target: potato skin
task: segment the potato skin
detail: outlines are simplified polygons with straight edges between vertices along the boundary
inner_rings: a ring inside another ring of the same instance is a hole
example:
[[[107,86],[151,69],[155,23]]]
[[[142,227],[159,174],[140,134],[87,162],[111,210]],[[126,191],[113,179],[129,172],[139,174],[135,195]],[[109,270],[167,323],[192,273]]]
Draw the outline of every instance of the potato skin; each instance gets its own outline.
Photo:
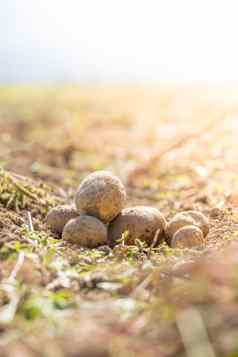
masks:
[[[65,225],[70,219],[75,218],[79,216],[79,214],[74,206],[66,205],[62,205],[53,208],[49,211],[46,217],[45,221],[47,225],[54,233],[61,234]]]
[[[142,206],[135,206],[137,207],[128,208],[124,209],[109,225],[108,232],[108,237],[110,245],[115,245],[117,240],[121,238],[123,233],[127,231],[128,233],[125,240],[125,244],[131,245],[135,244],[135,240],[139,239],[148,243],[151,244],[158,229],[160,229],[160,233],[158,239],[158,243],[162,240],[164,236],[164,230],[166,225],[166,221],[164,217],[160,211],[155,208]]]
[[[192,210],[186,211],[185,211],[181,213],[187,217],[192,217],[198,227],[202,230],[204,237],[206,237],[209,232],[209,222],[206,216],[199,211]]]
[[[121,211],[124,208],[126,200],[126,192],[124,187],[121,181],[117,177],[106,171],[97,171],[87,176],[81,183],[77,191],[76,195],[75,202],[78,212],[94,216],[102,221],[102,222],[107,223],[113,220]]]
[[[181,249],[186,248],[194,248],[203,247],[205,243],[204,237],[202,232],[201,229],[196,226],[191,225],[189,226],[185,226],[179,229],[174,235],[171,241],[171,247],[173,248],[177,248]]]
[[[81,215],[76,218],[69,221],[65,226],[63,231],[62,238],[67,241],[78,244],[78,245],[83,247],[94,248],[107,242],[107,227],[99,220],[97,218],[85,215]]]
[[[166,240],[169,245],[171,244],[171,241],[175,233],[184,226],[195,225],[195,220],[190,216],[184,215],[183,213],[179,213],[175,215],[166,226],[165,230]]]

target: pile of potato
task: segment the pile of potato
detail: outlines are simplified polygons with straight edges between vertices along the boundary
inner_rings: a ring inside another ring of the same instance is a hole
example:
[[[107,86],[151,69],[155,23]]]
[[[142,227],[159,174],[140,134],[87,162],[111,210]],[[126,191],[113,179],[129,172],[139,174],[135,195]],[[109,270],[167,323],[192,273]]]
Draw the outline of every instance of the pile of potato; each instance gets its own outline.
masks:
[[[165,240],[172,247],[182,248],[187,247],[199,247],[204,245],[204,240],[209,230],[209,225],[207,219],[202,213],[195,211],[188,211],[178,214],[168,223],[163,215],[158,209],[150,207],[140,206],[129,208],[125,208],[126,202],[126,191],[121,181],[109,172],[103,171],[97,171],[87,176],[81,183],[76,193],[75,200],[75,204],[71,206],[61,206],[53,208],[48,214],[46,218],[46,223],[53,232],[61,236],[64,240],[72,242],[84,247],[94,248],[100,245],[108,244],[113,246],[123,237],[125,243],[129,245],[133,245],[137,239],[151,244],[158,244]]]

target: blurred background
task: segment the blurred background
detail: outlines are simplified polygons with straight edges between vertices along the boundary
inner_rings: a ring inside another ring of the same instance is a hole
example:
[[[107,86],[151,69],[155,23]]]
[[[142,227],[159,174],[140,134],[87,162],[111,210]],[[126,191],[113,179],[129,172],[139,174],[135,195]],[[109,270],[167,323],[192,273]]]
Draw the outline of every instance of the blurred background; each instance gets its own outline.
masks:
[[[237,18],[237,1],[193,0],[139,0],[102,0],[98,1],[68,0],[10,0],[2,1],[0,7],[0,83],[30,82],[34,81],[47,82],[61,81],[65,82],[88,81],[136,81],[140,80],[183,81],[236,82],[238,78],[238,51],[236,41],[238,27]]]

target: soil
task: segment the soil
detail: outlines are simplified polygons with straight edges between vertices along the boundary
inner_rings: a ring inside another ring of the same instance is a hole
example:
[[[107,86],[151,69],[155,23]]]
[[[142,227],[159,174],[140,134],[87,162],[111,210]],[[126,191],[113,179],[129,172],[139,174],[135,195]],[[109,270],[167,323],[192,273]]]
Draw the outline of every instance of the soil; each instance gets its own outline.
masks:
[[[161,85],[120,85],[76,86],[65,85],[56,87],[0,87],[0,342],[0,356],[73,356],[157,356],[238,356],[238,252],[238,151],[237,147],[238,127],[238,95],[234,88],[217,88],[201,86]],[[84,177],[95,170],[110,170],[124,182],[128,195],[127,206],[143,205],[159,208],[169,221],[176,213],[186,210],[199,210],[209,218],[210,229],[204,249],[172,249],[166,244],[148,246],[139,240],[134,246],[126,246],[122,240],[114,247],[102,246],[95,249],[85,249],[63,241],[49,231],[45,224],[45,217],[50,208],[60,204],[72,204],[78,185]]]

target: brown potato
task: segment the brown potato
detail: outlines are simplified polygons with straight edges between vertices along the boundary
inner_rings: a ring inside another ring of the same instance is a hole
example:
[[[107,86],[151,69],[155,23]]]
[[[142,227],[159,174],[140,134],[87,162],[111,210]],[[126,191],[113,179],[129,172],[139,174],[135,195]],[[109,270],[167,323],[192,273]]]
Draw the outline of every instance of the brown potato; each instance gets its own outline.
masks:
[[[75,243],[83,247],[94,248],[107,242],[107,227],[99,220],[97,218],[85,215],[80,215],[79,217],[71,220],[65,225],[62,236],[63,239],[70,242]]]
[[[179,213],[175,215],[166,226],[165,230],[166,240],[168,244],[171,244],[171,241],[175,233],[181,228],[185,226],[191,225],[195,225],[195,221],[192,217],[187,215],[187,216],[181,213]]]
[[[61,234],[65,225],[70,219],[75,218],[79,216],[79,214],[74,206],[66,205],[62,205],[64,206],[58,206],[51,209],[47,215],[45,221],[47,225],[54,233]]]
[[[205,238],[209,232],[209,222],[207,218],[200,211],[190,210],[188,211],[186,211],[182,212],[183,215],[187,217],[191,217],[195,220],[196,226],[198,226],[202,231]]]
[[[164,217],[160,211],[155,208],[149,207],[140,206],[136,206],[136,207],[124,209],[110,224],[108,233],[109,241],[112,245],[116,243],[117,240],[121,238],[123,233],[126,233],[125,243],[129,245],[133,245],[136,239],[147,242],[148,244],[152,243],[155,235],[159,228],[160,232],[158,238],[158,243],[162,240],[164,236],[164,230],[166,225],[166,221]]]
[[[201,229],[196,226],[191,225],[189,226],[185,226],[179,229],[174,235],[171,241],[171,247],[174,248],[181,248],[179,249],[188,248],[194,248],[203,247],[205,243],[203,235]]]
[[[76,205],[78,212],[94,216],[101,220],[102,222],[107,223],[111,221],[120,213],[124,206],[126,201],[126,192],[124,187],[121,181],[117,177],[113,175],[109,172],[103,171],[98,171],[89,175],[83,180],[78,189],[75,200]]]

